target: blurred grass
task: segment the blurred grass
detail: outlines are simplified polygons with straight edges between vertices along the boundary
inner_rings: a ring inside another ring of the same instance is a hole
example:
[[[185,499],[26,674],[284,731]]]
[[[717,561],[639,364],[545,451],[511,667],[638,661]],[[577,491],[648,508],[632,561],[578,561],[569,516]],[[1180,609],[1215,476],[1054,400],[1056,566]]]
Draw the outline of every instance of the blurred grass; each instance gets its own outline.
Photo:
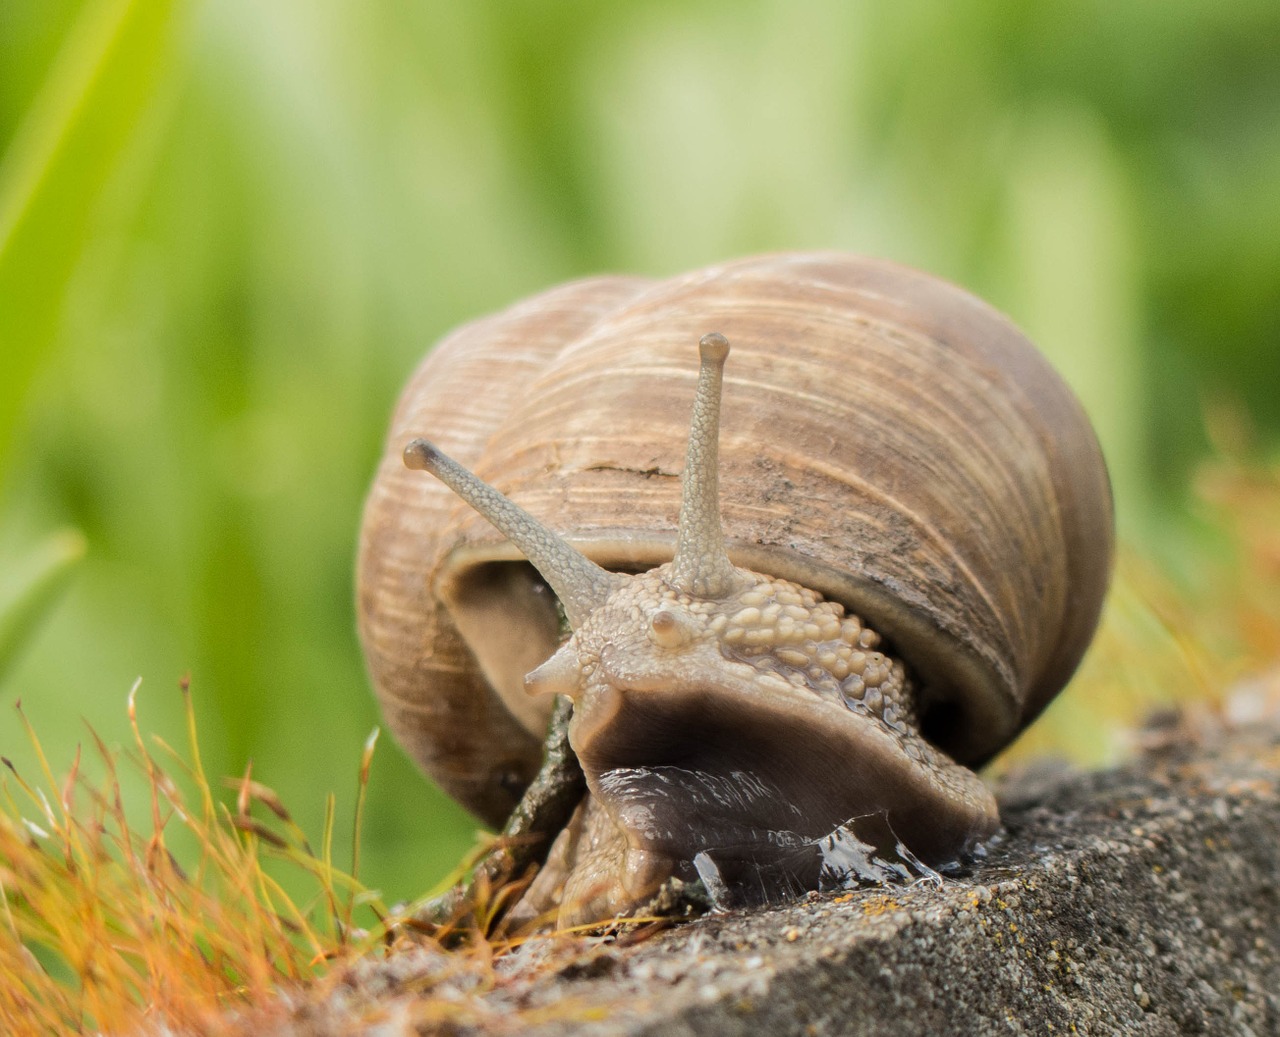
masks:
[[[0,169],[0,340],[6,344],[8,374],[0,400],[0,459],[5,459],[14,424],[30,377],[56,332],[68,280],[87,242],[89,221],[120,151],[126,146],[170,48],[173,3],[98,0],[85,6],[7,148]]]
[[[84,536],[75,530],[61,530],[52,534],[32,552],[25,565],[5,573],[0,582],[0,682],[15,664],[26,644],[35,637],[48,615],[57,605],[84,558],[87,546]]]
[[[182,730],[181,674],[194,674],[209,773],[241,773],[248,758],[313,833],[322,827],[325,793],[348,784],[346,768],[376,718],[353,634],[351,572],[360,505],[397,388],[423,351],[448,327],[558,280],[604,268],[668,274],[733,254],[776,248],[833,247],[885,255],[957,279],[1018,319],[1077,387],[1100,430],[1115,479],[1122,528],[1140,555],[1190,594],[1204,590],[1202,559],[1222,550],[1218,533],[1187,507],[1189,473],[1208,447],[1201,415],[1206,401],[1237,404],[1257,428],[1249,450],[1272,454],[1280,431],[1280,64],[1280,10],[1273,2],[1010,5],[990,3],[721,2],[363,3],[5,0],[0,26],[0,572],[28,565],[51,530],[78,528],[90,546],[78,580],[3,676],[2,693],[22,699],[53,761],[70,761],[84,715],[103,733],[120,732],[120,704],[139,673],[163,735]],[[378,758],[367,804],[364,876],[393,900],[421,892],[471,844],[473,824],[388,747]],[[0,710],[0,750],[23,762],[22,734]]]

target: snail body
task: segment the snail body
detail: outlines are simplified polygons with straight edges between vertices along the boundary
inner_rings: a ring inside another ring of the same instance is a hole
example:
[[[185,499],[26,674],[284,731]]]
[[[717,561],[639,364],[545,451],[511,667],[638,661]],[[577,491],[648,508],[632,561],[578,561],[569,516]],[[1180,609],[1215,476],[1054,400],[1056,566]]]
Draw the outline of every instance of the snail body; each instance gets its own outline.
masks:
[[[903,267],[838,254],[759,256],[657,283],[611,277],[565,285],[456,332],[430,353],[402,398],[364,520],[359,573],[361,636],[386,717],[411,753],[449,791],[491,825],[500,822],[538,766],[540,739],[554,694],[575,700],[569,734],[590,790],[532,891],[571,922],[634,909],[671,875],[739,888],[813,889],[840,871],[843,851],[894,850],[931,866],[951,860],[999,826],[994,800],[972,770],[1009,742],[1068,680],[1095,628],[1110,569],[1112,512],[1105,467],[1087,419],[1059,377],[1008,320],[958,288]],[[702,338],[697,391],[689,344]],[[405,460],[445,482],[406,470]]]

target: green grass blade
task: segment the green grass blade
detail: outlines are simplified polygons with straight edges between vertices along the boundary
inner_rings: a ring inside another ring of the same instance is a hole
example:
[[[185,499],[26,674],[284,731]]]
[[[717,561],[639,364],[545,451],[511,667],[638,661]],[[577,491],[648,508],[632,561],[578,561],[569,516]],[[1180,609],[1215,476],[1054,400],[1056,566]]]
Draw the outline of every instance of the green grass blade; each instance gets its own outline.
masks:
[[[84,536],[77,530],[64,530],[51,535],[21,568],[21,573],[0,587],[0,684],[23,649],[66,589],[86,554],[87,546]]]
[[[8,449],[26,389],[57,331],[65,288],[82,251],[98,199],[160,82],[174,43],[174,25],[181,0],[90,0],[82,11],[38,95],[0,163],[0,349],[5,355],[5,378],[0,380],[0,475],[6,470]]]

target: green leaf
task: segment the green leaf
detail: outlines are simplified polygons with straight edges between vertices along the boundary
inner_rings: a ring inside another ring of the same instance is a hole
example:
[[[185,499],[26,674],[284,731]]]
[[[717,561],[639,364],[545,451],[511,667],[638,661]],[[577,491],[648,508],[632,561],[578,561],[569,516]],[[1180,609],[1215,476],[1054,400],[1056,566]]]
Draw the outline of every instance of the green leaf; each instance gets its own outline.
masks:
[[[0,165],[0,349],[5,355],[6,378],[0,380],[0,476],[6,471],[8,448],[27,388],[57,333],[66,288],[86,241],[97,202],[160,82],[173,46],[179,0],[91,0],[85,6]]]
[[[60,599],[85,556],[87,549],[86,539],[78,530],[66,529],[53,534],[42,543],[14,576],[10,576],[0,588],[0,682],[2,682],[21,652]]]

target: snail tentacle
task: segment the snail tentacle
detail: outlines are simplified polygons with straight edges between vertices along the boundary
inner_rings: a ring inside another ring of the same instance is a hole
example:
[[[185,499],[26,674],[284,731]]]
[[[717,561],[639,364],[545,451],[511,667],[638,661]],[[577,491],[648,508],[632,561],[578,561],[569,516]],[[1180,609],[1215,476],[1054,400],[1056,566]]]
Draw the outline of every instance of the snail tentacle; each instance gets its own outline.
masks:
[[[741,581],[741,576],[728,558],[719,507],[718,443],[723,370],[730,346],[724,335],[711,333],[703,336],[699,343],[701,362],[683,476],[677,545],[672,567],[671,583],[678,589],[702,598],[721,598],[729,595]]]
[[[494,525],[520,549],[556,593],[563,606],[568,623],[575,630],[595,610],[600,607],[625,578],[600,567],[501,493],[440,451],[426,439],[416,437],[404,449],[404,462],[408,468],[428,471],[448,486],[463,500]]]

